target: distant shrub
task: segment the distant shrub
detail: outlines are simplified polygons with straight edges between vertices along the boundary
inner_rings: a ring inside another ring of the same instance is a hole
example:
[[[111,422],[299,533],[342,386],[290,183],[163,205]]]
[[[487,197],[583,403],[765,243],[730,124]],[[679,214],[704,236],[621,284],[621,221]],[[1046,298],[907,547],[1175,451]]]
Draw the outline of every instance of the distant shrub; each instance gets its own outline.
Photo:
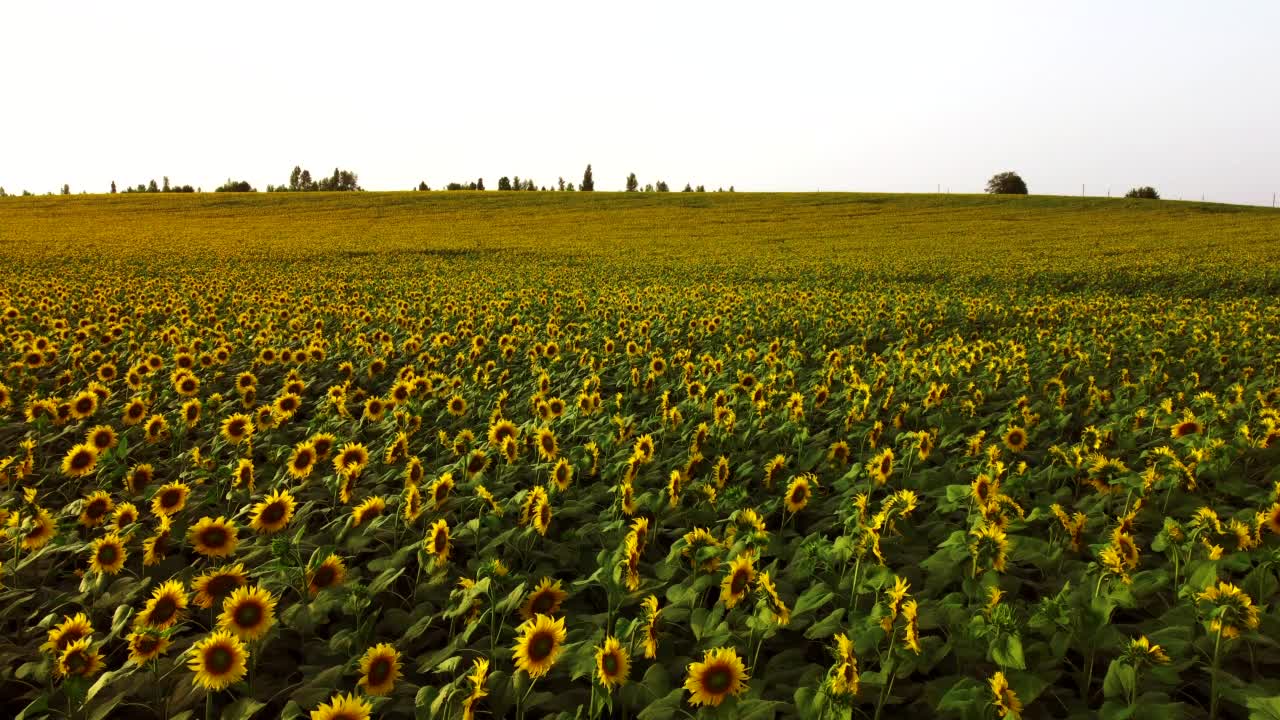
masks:
[[[1146,199],[1157,200],[1161,198],[1158,193],[1153,187],[1147,186],[1143,186],[1130,189],[1125,195],[1125,198],[1138,199]]]
[[[234,181],[228,178],[224,184],[215,189],[215,192],[258,192],[252,187],[248,181]]]
[[[1017,173],[1010,171],[996,174],[988,181],[986,188],[986,192],[992,194],[1017,194],[1024,195],[1028,194],[1027,185]]]

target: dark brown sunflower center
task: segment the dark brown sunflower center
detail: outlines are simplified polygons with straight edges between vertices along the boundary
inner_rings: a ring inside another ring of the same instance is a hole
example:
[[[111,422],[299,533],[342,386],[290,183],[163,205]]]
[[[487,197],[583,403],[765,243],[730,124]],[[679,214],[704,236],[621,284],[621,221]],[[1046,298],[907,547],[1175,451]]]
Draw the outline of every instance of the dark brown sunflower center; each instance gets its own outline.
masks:
[[[65,659],[65,663],[71,674],[81,674],[88,668],[88,661],[82,652],[74,652]]]
[[[378,685],[383,683],[391,676],[392,664],[389,658],[383,657],[378,657],[370,665],[368,672],[369,684]]]
[[[207,594],[216,597],[222,596],[228,594],[240,585],[236,577],[229,575],[216,575],[210,579],[206,587]]]
[[[96,519],[102,516],[107,511],[107,504],[105,500],[98,499],[91,502],[88,506],[85,511],[86,516],[92,519]]]
[[[261,621],[263,617],[263,608],[255,602],[247,602],[239,605],[234,612],[234,619],[238,627],[247,628],[256,627]]]
[[[119,555],[115,546],[107,544],[100,547],[98,553],[98,560],[101,565],[110,565],[115,563]]]
[[[882,460],[880,466],[880,472],[882,475],[886,475],[890,472],[891,466],[891,460],[887,457]]]
[[[150,620],[154,623],[162,623],[166,622],[172,618],[176,612],[177,606],[173,599],[167,596],[163,596],[156,601],[150,616]]]
[[[244,434],[245,428],[243,421],[237,420],[228,426],[228,434],[233,438],[237,438]]]
[[[531,603],[531,609],[536,614],[549,614],[555,603],[555,595],[548,591],[536,594]]]
[[[744,570],[736,571],[732,578],[730,588],[731,592],[736,595],[745,592],[746,588],[749,583],[748,573]]]
[[[286,509],[283,503],[277,502],[269,505],[264,509],[261,515],[262,522],[269,524],[275,524],[281,521],[286,513]]]
[[[807,490],[802,486],[798,486],[792,491],[791,500],[794,503],[801,503],[805,498]]]
[[[227,534],[225,530],[219,527],[212,527],[206,529],[201,533],[200,538],[201,543],[212,548],[219,548],[223,546],[227,543]]]
[[[71,463],[72,468],[78,470],[86,468],[92,464],[93,460],[92,454],[86,451],[80,451],[73,455]]]
[[[448,542],[448,535],[446,531],[441,530],[436,532],[433,538],[433,549],[436,554],[442,553],[446,550]]]
[[[333,583],[335,576],[335,571],[331,566],[325,565],[317,569],[313,579],[313,584],[321,588],[327,587]]]
[[[60,651],[84,637],[84,633],[78,629],[69,629],[58,639],[57,648]]]
[[[87,398],[84,398],[77,400],[75,407],[77,412],[83,414],[88,413],[94,409],[94,400]]]
[[[541,632],[531,637],[528,643],[528,652],[530,661],[540,661],[548,657],[555,647],[555,638],[550,634],[545,632]]]
[[[234,655],[230,648],[220,645],[205,650],[205,663],[208,673],[216,675],[227,673],[230,671],[234,661]]]
[[[538,509],[538,516],[539,524],[545,527],[549,524],[550,518],[550,508],[545,504],[541,504]]]
[[[163,493],[161,497],[161,506],[168,508],[175,507],[180,503],[182,498],[180,490],[168,490]]]
[[[144,411],[144,407],[140,405],[132,405],[128,410],[128,415],[133,418],[141,417]]]
[[[723,694],[728,691],[732,683],[733,675],[729,668],[721,666],[716,666],[704,672],[703,679],[703,686],[705,690],[713,694]]]
[[[137,641],[136,649],[139,654],[144,655],[149,655],[154,652],[159,645],[159,639],[154,637],[146,636]]]
[[[612,653],[602,656],[602,666],[606,675],[611,676],[618,674],[619,664],[617,656]]]

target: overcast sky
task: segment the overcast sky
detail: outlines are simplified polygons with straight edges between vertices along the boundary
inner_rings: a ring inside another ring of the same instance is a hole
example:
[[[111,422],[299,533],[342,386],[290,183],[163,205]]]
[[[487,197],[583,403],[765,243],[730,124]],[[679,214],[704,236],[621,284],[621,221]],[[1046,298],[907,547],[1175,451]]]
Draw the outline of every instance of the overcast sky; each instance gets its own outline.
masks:
[[[1149,183],[1167,197],[1269,205],[1280,182],[1280,2],[830,2],[437,2],[162,2],[15,2],[0,10],[0,185],[9,190],[96,192],[162,177],[210,189],[226,178],[247,179],[259,188],[286,181],[294,164],[326,176],[335,166],[354,169],[366,189],[404,189],[483,177],[491,189],[501,175],[579,182],[586,163],[593,163],[598,190],[621,189],[626,176],[744,190],[979,191],[993,172],[1016,169],[1035,193],[1104,195]]]

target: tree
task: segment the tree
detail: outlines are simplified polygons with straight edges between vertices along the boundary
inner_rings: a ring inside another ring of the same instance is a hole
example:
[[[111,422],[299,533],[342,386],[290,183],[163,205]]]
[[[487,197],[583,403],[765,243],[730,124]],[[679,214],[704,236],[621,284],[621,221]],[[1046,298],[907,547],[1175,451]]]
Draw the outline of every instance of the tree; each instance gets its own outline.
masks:
[[[302,190],[301,178],[302,170],[299,166],[295,166],[290,175],[289,184],[288,189],[294,191]]]
[[[706,192],[704,186],[699,184],[696,188],[696,192]]]
[[[315,187],[309,170],[302,170],[299,183],[299,189],[305,191],[313,190]]]
[[[986,188],[986,192],[990,194],[1017,194],[1024,195],[1028,194],[1027,186],[1023,180],[1016,172],[1007,171],[994,175],[988,182]]]
[[[575,188],[574,184],[571,181],[567,186],[567,191],[570,192],[575,192]]]
[[[563,177],[558,177],[558,187],[559,191],[565,191],[566,187],[565,181]]]
[[[1158,193],[1153,187],[1147,186],[1143,186],[1130,189],[1126,194],[1124,198],[1137,199],[1146,199],[1157,200],[1161,198]]]
[[[116,194],[117,192],[117,186],[115,181],[113,180],[111,183],[110,189],[110,193],[112,194]]]
[[[656,192],[670,192],[668,184],[664,181],[659,180],[656,185]]]
[[[3,187],[0,187],[0,197],[7,197],[7,194]]]
[[[431,188],[429,186],[424,180],[418,184],[417,191],[430,191]]]
[[[216,188],[214,192],[256,192],[256,189],[253,188],[248,181],[234,181],[229,178],[224,184]]]
[[[163,176],[163,185],[162,192],[171,192],[170,183],[168,176]]]
[[[584,173],[583,179],[579,189],[584,192],[590,192],[594,191],[594,184],[591,165],[589,163]]]
[[[70,193],[69,184],[64,184],[61,190],[61,194],[64,195],[70,195]]]
[[[693,192],[693,188],[692,188],[691,184],[687,183],[682,192]]]
[[[643,191],[647,193],[655,192],[654,191],[654,187],[652,183],[647,183],[649,184],[646,184]]]
[[[735,192],[735,189],[733,185],[731,185],[728,191],[729,193]]]
[[[475,189],[481,191],[485,190],[483,178],[479,178],[475,184],[476,185]]]
[[[629,174],[626,181],[626,192],[636,192],[638,189],[638,182],[635,172]]]
[[[510,191],[512,187],[510,179],[506,176],[501,176],[498,182],[498,191]]]

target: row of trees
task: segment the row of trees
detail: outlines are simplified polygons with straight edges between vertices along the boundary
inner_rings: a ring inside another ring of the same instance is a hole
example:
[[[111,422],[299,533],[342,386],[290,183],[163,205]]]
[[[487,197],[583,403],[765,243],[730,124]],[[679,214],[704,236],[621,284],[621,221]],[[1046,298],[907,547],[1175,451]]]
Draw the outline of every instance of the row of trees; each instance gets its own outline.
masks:
[[[139,184],[133,187],[126,186],[122,192],[127,193],[193,193],[198,190],[189,185],[171,185],[168,176],[163,176],[163,186],[158,185],[154,179],[150,180],[149,184]],[[69,186],[64,184],[61,195],[71,195]],[[112,180],[110,192],[113,194],[117,193],[117,183]]]
[[[986,192],[992,194],[1014,194],[1025,195],[1029,193],[1026,183],[1016,172],[1006,171],[992,176],[987,183]],[[1157,200],[1161,198],[1158,193],[1153,187],[1147,186],[1131,188],[1124,197],[1130,199],[1148,199]]]
[[[358,183],[358,177],[355,172],[341,169],[335,167],[331,176],[318,180],[313,179],[310,171],[299,166],[295,166],[290,175],[288,185],[267,185],[267,192],[298,192],[321,191],[358,191],[362,190]]]

